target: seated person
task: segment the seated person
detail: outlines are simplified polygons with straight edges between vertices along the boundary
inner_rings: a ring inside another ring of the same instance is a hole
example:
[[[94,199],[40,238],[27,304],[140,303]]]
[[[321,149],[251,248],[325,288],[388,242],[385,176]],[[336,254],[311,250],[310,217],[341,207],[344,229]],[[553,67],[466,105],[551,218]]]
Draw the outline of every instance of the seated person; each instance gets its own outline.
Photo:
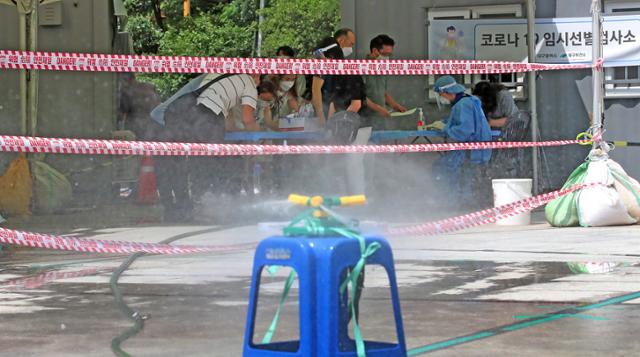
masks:
[[[287,75],[295,78],[295,83],[294,85],[296,94],[300,97],[304,94],[307,89],[307,76],[300,74],[302,75]],[[280,46],[276,51],[276,58],[287,58],[291,59],[295,58],[295,51],[289,46]]]
[[[294,74],[285,74],[280,76],[276,82],[278,86],[278,101],[276,104],[278,108],[278,116],[282,117],[299,111],[301,102],[301,98],[295,86],[298,76]]]
[[[498,83],[480,82],[475,87],[473,93],[482,100],[483,109],[491,127],[499,129],[502,131],[501,139],[507,141],[519,141],[526,140],[530,118],[529,113],[525,111],[521,111],[516,105],[512,95],[504,86]],[[520,177],[528,176],[525,152],[523,148],[517,149],[504,149],[499,151],[492,157],[491,172],[492,176],[498,178]]]
[[[498,83],[491,83],[486,81],[477,83],[472,94],[481,99],[483,110],[489,122],[490,127],[495,128],[501,128],[505,127],[510,118],[517,116],[520,112],[518,107],[516,105],[512,95],[505,86]]]
[[[279,131],[279,119],[289,115],[298,113],[300,109],[301,99],[298,95],[294,87],[295,85],[296,75],[292,74],[286,74],[282,75],[274,75],[267,77],[269,81],[273,82],[277,88],[277,96],[273,102],[261,112],[259,112],[259,117],[267,128],[275,131]]]

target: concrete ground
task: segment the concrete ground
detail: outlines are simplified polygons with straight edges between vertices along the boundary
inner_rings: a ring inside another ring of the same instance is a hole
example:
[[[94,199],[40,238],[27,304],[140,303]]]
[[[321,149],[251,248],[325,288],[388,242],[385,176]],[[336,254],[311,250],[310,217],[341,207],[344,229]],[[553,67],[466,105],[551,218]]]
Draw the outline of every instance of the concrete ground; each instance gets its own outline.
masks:
[[[461,356],[627,356],[640,354],[640,342],[635,334],[640,324],[640,227],[580,228],[554,229],[543,223],[525,227],[488,226],[438,237],[406,237],[389,239],[394,251],[407,346],[410,355]],[[125,269],[122,265],[129,257],[19,249],[0,253],[0,356],[241,356],[253,253],[249,250],[225,254],[208,254],[177,256],[142,256]],[[178,236],[182,238],[173,244],[225,244],[255,242],[270,234],[269,224],[232,228],[201,226],[156,226],[68,231],[77,235],[117,240],[155,242]],[[364,337],[368,339],[394,340],[387,281],[379,267],[368,267],[360,314]],[[255,339],[260,340],[274,313],[287,272],[282,270],[273,277],[264,277]],[[297,288],[295,284],[291,294],[284,306],[280,326],[273,340],[285,340],[297,336]],[[593,264],[601,272],[590,274],[575,274],[566,262],[592,262],[612,264]],[[134,312],[145,317],[143,329],[128,317]],[[123,272],[113,291],[109,282],[119,267]]]

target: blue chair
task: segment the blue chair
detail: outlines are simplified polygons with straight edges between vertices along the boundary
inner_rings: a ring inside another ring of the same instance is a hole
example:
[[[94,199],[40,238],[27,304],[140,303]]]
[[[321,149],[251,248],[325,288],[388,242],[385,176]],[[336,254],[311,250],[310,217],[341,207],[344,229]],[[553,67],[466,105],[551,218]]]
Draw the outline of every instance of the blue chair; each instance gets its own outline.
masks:
[[[355,343],[348,335],[349,312],[343,293],[342,298],[339,290],[347,271],[355,266],[361,257],[359,240],[342,237],[309,237],[303,236],[295,237],[275,236],[262,241],[257,248],[255,253],[243,357],[263,357],[284,356],[353,357],[357,356]],[[265,266],[286,266],[296,271],[299,279],[299,313],[300,339],[296,341],[277,342],[263,344],[254,340],[261,332],[255,330],[255,321],[261,274]],[[368,357],[391,357],[407,355],[391,247],[384,239],[376,237],[365,237],[366,245],[376,242],[380,244],[380,248],[367,259],[367,264],[376,264],[384,267],[390,280],[391,294],[398,343],[365,341],[365,350]]]

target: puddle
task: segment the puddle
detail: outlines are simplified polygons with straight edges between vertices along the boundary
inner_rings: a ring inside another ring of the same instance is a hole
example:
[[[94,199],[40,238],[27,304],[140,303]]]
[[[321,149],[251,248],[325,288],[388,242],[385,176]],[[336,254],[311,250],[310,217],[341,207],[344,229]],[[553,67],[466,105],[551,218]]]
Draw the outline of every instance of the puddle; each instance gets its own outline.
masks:
[[[0,312],[5,339],[27,333],[45,338],[55,330],[56,337],[69,344],[76,344],[79,338],[91,350],[75,347],[68,351],[57,345],[44,344],[42,349],[25,347],[24,353],[47,354],[51,347],[60,355],[114,354],[110,347],[115,343],[122,353],[164,355],[168,344],[179,344],[186,340],[193,341],[193,355],[202,354],[216,344],[230,345],[228,355],[240,354],[248,299],[252,254],[225,256],[192,256],[174,257],[143,256],[128,266],[120,266],[126,259],[117,258],[106,260],[70,260],[68,265],[56,259],[53,265],[44,264],[51,257],[43,256],[41,262],[19,263],[13,266],[8,261],[0,273]],[[588,302],[631,291],[640,291],[640,267],[630,264],[546,262],[440,261],[401,260],[395,266],[403,309],[410,311],[415,304],[447,303],[448,308],[455,309],[465,302],[518,302],[532,305],[517,315],[522,318],[540,315],[569,304]],[[367,266],[364,299],[379,303],[389,298],[387,274],[381,267]],[[278,278],[264,287],[264,292],[277,298],[281,292],[285,277]],[[115,291],[108,282],[117,271],[123,271]],[[296,283],[289,295],[295,300],[299,294]],[[603,322],[604,317],[570,319]],[[53,266],[57,269],[34,269],[34,267]],[[163,343],[153,342],[155,337],[163,337]],[[408,311],[406,319],[411,325],[412,317]],[[551,306],[547,310],[536,306]],[[633,301],[626,306],[636,306]]]

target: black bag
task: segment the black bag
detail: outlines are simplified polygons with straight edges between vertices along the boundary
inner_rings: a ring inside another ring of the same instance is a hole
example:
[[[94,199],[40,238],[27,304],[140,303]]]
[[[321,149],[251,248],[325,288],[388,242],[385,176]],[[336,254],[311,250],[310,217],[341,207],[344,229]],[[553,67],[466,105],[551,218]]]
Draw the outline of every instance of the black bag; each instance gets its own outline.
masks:
[[[328,128],[331,134],[331,140],[333,145],[349,145],[355,141],[360,125],[360,117],[358,113],[346,111],[341,111],[334,114],[328,121]]]

